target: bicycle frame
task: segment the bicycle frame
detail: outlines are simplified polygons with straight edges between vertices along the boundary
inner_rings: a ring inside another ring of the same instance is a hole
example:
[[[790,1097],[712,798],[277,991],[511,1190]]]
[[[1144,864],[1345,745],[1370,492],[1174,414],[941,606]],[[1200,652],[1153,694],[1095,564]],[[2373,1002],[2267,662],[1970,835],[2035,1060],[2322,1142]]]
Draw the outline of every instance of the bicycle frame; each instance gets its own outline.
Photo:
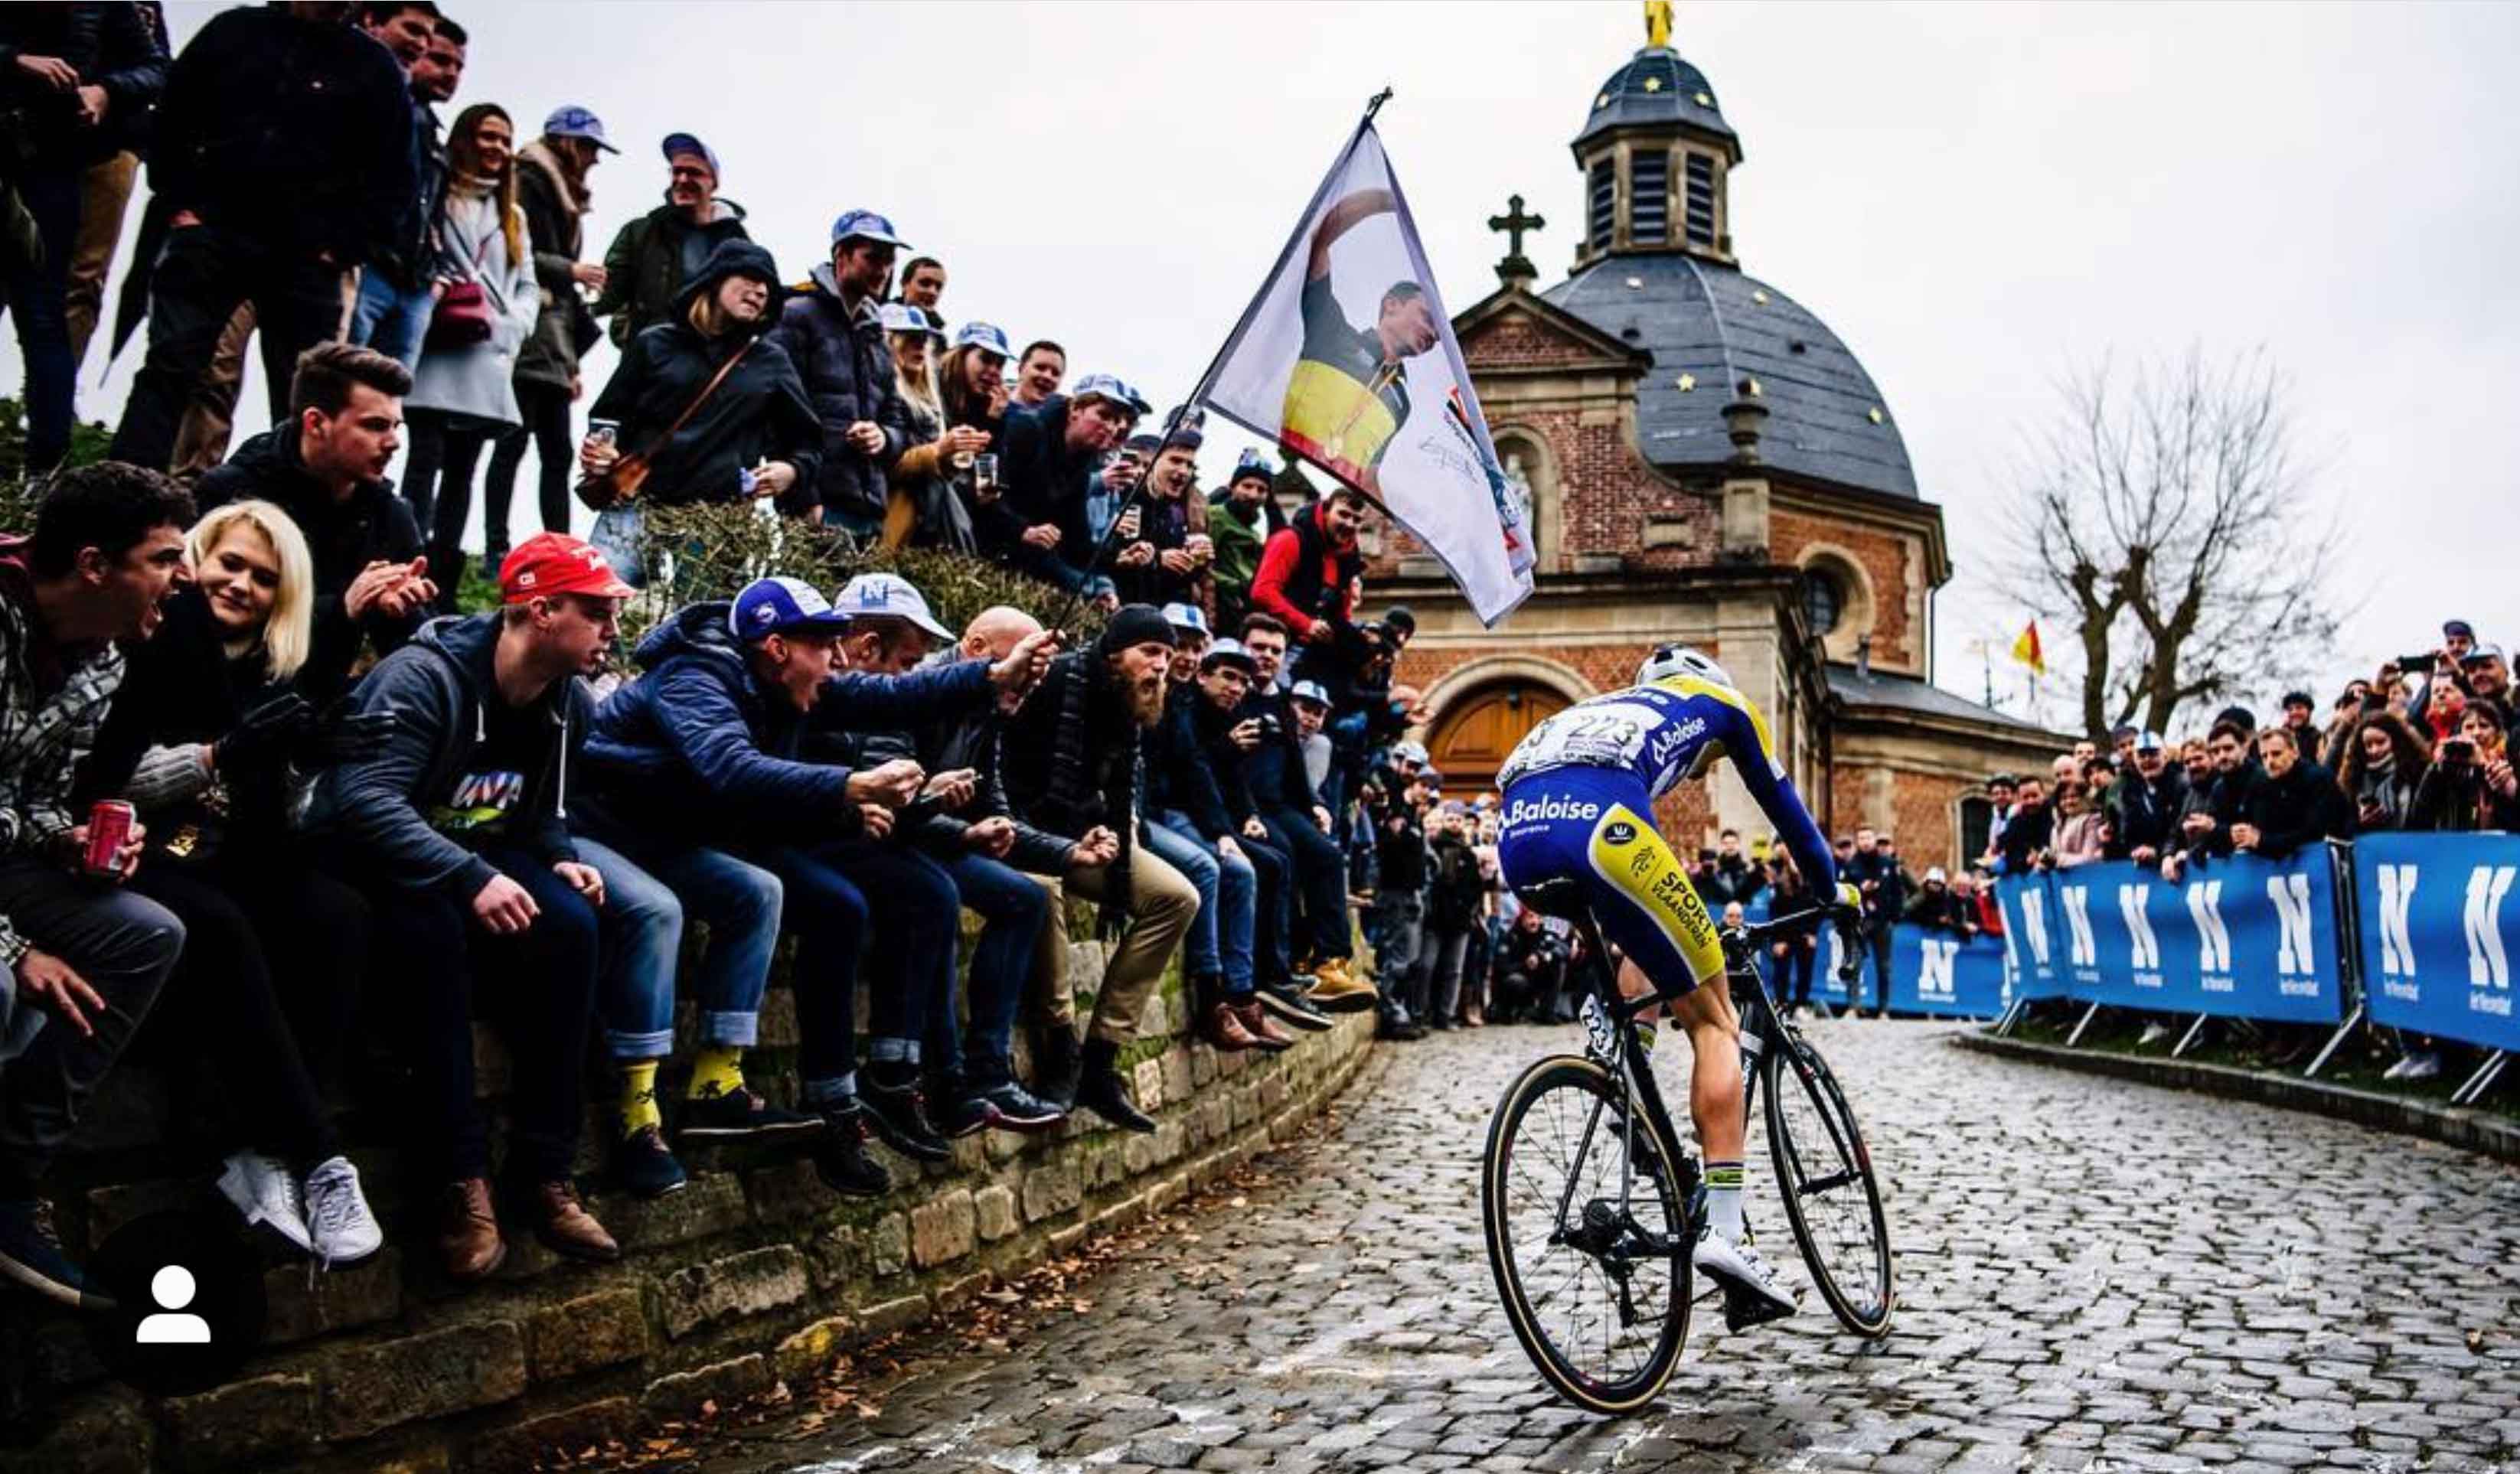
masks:
[[[1630,1209],[1633,1193],[1636,1111],[1623,1112],[1625,1138],[1619,1200],[1620,1216],[1652,1255],[1677,1258],[1689,1253],[1696,1237],[1701,1173],[1695,1155],[1678,1150],[1682,1140],[1643,1051],[1636,1048],[1633,1023],[1641,1014],[1668,1001],[1652,991],[1631,1001],[1619,996],[1616,971],[1588,909],[1571,918],[1587,948],[1592,993],[1612,1024],[1606,1062],[1663,1141],[1671,1143],[1681,1158],[1672,1165],[1682,1205],[1681,1232],[1669,1240],[1636,1226]],[[1777,1068],[1777,1052],[1768,1047],[1782,1025],[1775,1001],[1753,960],[1755,941],[1783,927],[1773,923],[1763,928],[1732,927],[1720,933],[1726,960],[1725,980],[1740,1009],[1744,1119],[1755,1105],[1761,1076]],[[1576,1145],[1576,1161],[1584,1160],[1598,1125],[1599,1107],[1597,1103]],[[1572,1174],[1558,1203],[1558,1223],[1563,1224],[1576,1187]]]

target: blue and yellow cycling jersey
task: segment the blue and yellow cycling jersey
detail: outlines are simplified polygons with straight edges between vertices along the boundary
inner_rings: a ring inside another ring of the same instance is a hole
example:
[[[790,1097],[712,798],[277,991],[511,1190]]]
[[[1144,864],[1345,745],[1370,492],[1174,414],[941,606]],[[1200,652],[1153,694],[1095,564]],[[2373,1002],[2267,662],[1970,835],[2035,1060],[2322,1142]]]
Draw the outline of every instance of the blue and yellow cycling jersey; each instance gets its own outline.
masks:
[[[1651,803],[1686,778],[1698,778],[1728,755],[1815,894],[1828,896],[1837,889],[1833,856],[1778,759],[1765,720],[1740,692],[1692,676],[1676,676],[1589,699],[1545,720],[1518,744],[1499,774],[1505,807],[1499,858],[1505,880],[1517,888],[1563,876],[1583,881],[1603,931],[1667,992],[1679,992],[1721,971],[1722,960],[1711,917],[1650,822]]]

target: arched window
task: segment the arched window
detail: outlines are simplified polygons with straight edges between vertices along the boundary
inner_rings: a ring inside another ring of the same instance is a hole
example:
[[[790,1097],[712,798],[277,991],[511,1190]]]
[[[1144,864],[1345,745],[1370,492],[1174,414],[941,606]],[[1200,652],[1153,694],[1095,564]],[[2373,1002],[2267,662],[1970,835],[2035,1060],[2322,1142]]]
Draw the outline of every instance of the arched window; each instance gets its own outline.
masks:
[[[1822,565],[1805,568],[1805,618],[1813,636],[1825,638],[1837,629],[1844,611],[1846,592],[1843,583],[1834,572]]]
[[[1959,850],[1956,859],[1957,866],[1963,868],[1985,853],[1991,836],[1994,806],[1991,799],[1981,794],[1962,797],[1958,802]]]

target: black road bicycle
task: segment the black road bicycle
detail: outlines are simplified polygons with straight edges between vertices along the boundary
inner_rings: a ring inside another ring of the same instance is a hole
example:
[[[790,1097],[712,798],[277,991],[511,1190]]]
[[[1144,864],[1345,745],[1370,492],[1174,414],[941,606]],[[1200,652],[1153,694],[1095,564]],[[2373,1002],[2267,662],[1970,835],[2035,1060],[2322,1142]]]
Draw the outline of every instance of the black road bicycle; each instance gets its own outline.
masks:
[[[1537,1060],[1507,1089],[1492,1116],[1482,1169],[1482,1207],[1489,1262],[1515,1334],[1547,1381],[1566,1399],[1603,1415],[1633,1413],[1660,1393],[1680,1356],[1695,1297],[1691,1255],[1705,1211],[1699,1163],[1684,1150],[1651,1070],[1650,1053],[1635,1018],[1658,999],[1621,1000],[1597,925],[1577,884],[1560,879],[1524,892],[1525,903],[1573,922],[1588,950],[1587,1051]],[[1852,917],[1839,908],[1821,908],[1721,933],[1729,983],[1741,1015],[1745,1105],[1757,1106],[1764,1083],[1767,1136],[1778,1187],[1793,1236],[1824,1301],[1848,1330],[1866,1336],[1886,1334],[1894,1304],[1891,1250],[1880,1191],[1853,1113],[1826,1063],[1778,1011],[1752,960],[1762,944]],[[1727,1294],[1727,1321],[1734,1330],[1785,1313],[1744,1295]],[[1846,972],[1862,955],[1850,937]]]

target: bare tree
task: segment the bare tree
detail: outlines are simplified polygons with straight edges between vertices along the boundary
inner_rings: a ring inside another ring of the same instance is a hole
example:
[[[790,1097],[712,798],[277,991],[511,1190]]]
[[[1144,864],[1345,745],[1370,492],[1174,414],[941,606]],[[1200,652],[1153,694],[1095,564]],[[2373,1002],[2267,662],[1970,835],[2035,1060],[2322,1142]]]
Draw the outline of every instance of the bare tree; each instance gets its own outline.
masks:
[[[2238,699],[2307,672],[2328,648],[2339,623],[2328,579],[2340,539],[2336,521],[2313,509],[2286,406],[2287,383],[2261,352],[2217,365],[2193,347],[2181,361],[2151,361],[2122,376],[2106,361],[2062,382],[2055,417],[2034,433],[2020,472],[2002,582],[2033,608],[2069,608],[2082,663],[2081,717],[2095,739],[2120,723],[2167,732],[2173,713],[2190,699]]]

